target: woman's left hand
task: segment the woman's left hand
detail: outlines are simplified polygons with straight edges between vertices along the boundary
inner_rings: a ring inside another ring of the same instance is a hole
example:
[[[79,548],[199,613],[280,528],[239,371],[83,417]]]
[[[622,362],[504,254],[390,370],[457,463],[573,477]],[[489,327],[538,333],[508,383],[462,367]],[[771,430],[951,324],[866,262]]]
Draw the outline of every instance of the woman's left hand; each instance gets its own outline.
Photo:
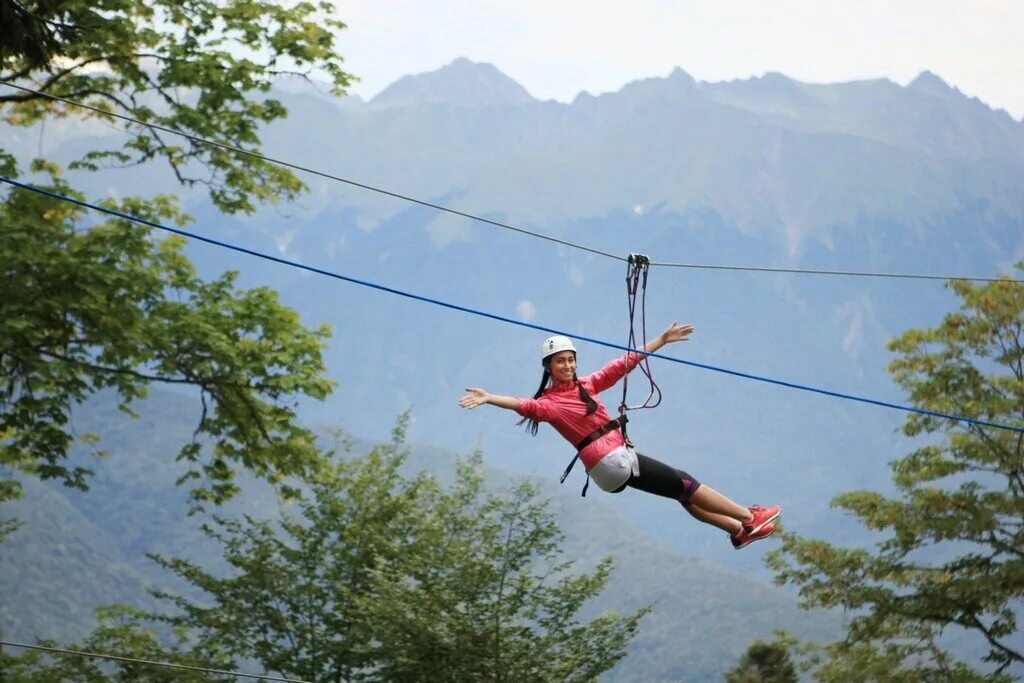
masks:
[[[682,324],[674,322],[662,333],[662,337],[666,343],[681,341],[686,341],[689,336],[693,331],[693,325],[689,324]]]

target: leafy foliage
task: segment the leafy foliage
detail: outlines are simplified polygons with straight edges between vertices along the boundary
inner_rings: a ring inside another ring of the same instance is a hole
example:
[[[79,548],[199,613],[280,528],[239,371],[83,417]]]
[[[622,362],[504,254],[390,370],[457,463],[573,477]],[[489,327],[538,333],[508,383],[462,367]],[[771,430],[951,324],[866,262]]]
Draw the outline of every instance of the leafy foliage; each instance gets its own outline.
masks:
[[[575,681],[592,680],[620,660],[646,609],[624,619],[608,613],[583,624],[574,618],[588,600],[600,593],[608,582],[613,565],[606,557],[591,574],[570,575],[571,562],[559,563],[561,536],[550,512],[532,484],[523,482],[503,496],[483,496],[481,471],[477,461],[460,465],[454,489],[440,495],[432,493],[434,515],[425,517],[413,543],[398,560],[375,566],[371,590],[360,594],[359,606],[380,643],[375,653],[383,662],[378,670],[385,680],[542,680]]]
[[[112,654],[117,657],[178,665],[173,667],[145,663],[111,660],[77,654],[48,652],[31,650],[20,656],[8,656],[0,662],[0,672],[8,683],[28,683],[36,681],[76,681],[82,683],[102,683],[107,681],[160,683],[226,681],[235,681],[236,677],[191,670],[183,667],[195,667],[224,670],[230,668],[230,663],[221,652],[205,650],[185,641],[181,632],[174,634],[175,645],[165,647],[155,631],[146,626],[145,615],[128,607],[115,606],[98,610],[99,627],[79,645],[61,649],[100,654]],[[60,647],[55,643],[43,641],[38,644],[45,647]]]
[[[298,514],[286,516],[279,524],[244,516],[241,520],[218,519],[205,530],[221,544],[229,571],[223,577],[186,560],[153,556],[158,563],[200,589],[209,597],[200,602],[164,593],[181,611],[169,622],[238,659],[257,661],[267,669],[307,680],[589,680],[613,666],[622,656],[646,609],[624,618],[609,613],[583,624],[575,616],[586,601],[602,592],[611,568],[607,560],[592,574],[570,575],[568,563],[559,563],[558,533],[552,516],[531,486],[523,483],[504,496],[486,492],[478,457],[460,467],[458,483],[445,490],[427,473],[408,478],[402,475],[404,421],[396,428],[394,441],[359,459],[339,462],[318,473],[307,496],[298,501]]]
[[[796,683],[798,679],[796,667],[792,660],[788,643],[783,640],[777,640],[772,642],[756,641],[750,645],[735,667],[726,673],[725,683]]]
[[[8,58],[18,56],[25,64],[39,68],[44,67],[52,61],[53,54],[59,50],[60,42],[71,37],[73,29],[64,23],[48,19],[59,5],[59,0],[42,0],[32,3],[23,3],[16,0],[0,0],[0,64],[5,64]]]
[[[235,494],[233,465],[240,465],[273,482],[308,471],[319,459],[310,434],[296,425],[292,402],[297,394],[323,398],[331,391],[320,356],[328,329],[306,330],[294,312],[281,305],[272,289],[238,290],[233,272],[203,283],[182,253],[182,239],[155,240],[150,231],[119,218],[78,231],[81,218],[75,206],[26,191],[14,191],[0,209],[3,239],[0,253],[0,371],[0,464],[85,489],[88,469],[63,465],[75,434],[71,416],[74,406],[100,390],[116,391],[123,411],[154,382],[195,387],[203,405],[191,440],[182,447],[177,457],[195,465],[182,479],[195,480],[194,501],[218,503]],[[107,206],[156,221],[184,221],[171,198],[160,197],[147,201],[128,199]],[[74,194],[56,175],[52,187],[60,193]],[[3,492],[6,498],[16,493],[16,484],[9,480]],[[78,435],[84,443],[95,442],[97,435]]]
[[[233,467],[242,466],[273,482],[307,471],[318,459],[309,434],[295,425],[292,401],[300,394],[322,399],[329,391],[320,354],[328,330],[307,331],[270,289],[239,290],[232,272],[204,283],[183,254],[181,239],[157,240],[146,230],[122,220],[90,225],[72,205],[14,190],[0,207],[0,374],[0,464],[84,489],[89,469],[64,465],[71,442],[94,443],[98,435],[75,435],[71,409],[96,391],[115,390],[126,413],[152,382],[192,386],[203,403],[192,438],[178,457],[194,465],[182,479],[199,481],[192,490],[195,503],[219,503],[237,493]],[[314,69],[329,76],[337,93],[349,82],[334,46],[335,32],[343,27],[329,2],[274,3],[245,0],[98,0],[3,0],[0,15],[13,23],[0,31],[0,84],[28,86],[45,94],[4,89],[0,94],[3,122],[21,127],[68,116],[112,118],[53,100],[45,95],[82,100],[107,112],[128,115],[154,125],[129,127],[121,149],[90,151],[71,168],[95,170],[110,162],[135,166],[158,158],[168,162],[182,185],[205,184],[215,205],[225,212],[252,212],[259,203],[292,198],[304,187],[290,172],[254,158],[194,142],[165,138],[155,124],[257,152],[259,127],[287,114],[278,101],[259,97],[277,77],[290,73],[306,78]],[[127,200],[105,205],[150,220],[182,223],[185,219],[170,196]],[[52,164],[37,160],[31,170],[51,175],[51,188],[64,195],[75,194]],[[18,175],[15,159],[0,149],[0,172],[9,177]],[[1,481],[0,501],[19,494],[15,481]]]
[[[90,151],[73,167],[96,170],[105,164],[136,165],[155,159],[165,160],[183,185],[207,185],[212,201],[224,212],[252,212],[260,202],[294,198],[304,185],[286,169],[256,158],[171,135],[151,126],[160,126],[259,153],[259,127],[287,115],[283,106],[274,99],[252,97],[268,91],[276,78],[289,75],[306,78],[315,71],[330,78],[333,92],[340,94],[350,79],[335,48],[336,32],[344,28],[330,2],[281,3],[256,0],[86,0],[4,2],[0,4],[0,15],[10,13],[13,26],[32,26],[32,31],[5,30],[0,33],[0,84],[18,84],[52,96],[85,102],[106,112],[125,115],[152,125],[126,127],[126,141],[120,149]],[[0,94],[0,106],[7,105],[2,119],[12,125],[31,125],[50,117],[85,116],[115,121],[109,114],[91,112],[37,94],[5,88]]]
[[[892,465],[898,499],[863,490],[838,496],[833,504],[849,511],[870,529],[886,532],[873,553],[860,549],[840,549],[825,542],[786,535],[783,548],[769,556],[779,581],[798,585],[805,605],[846,608],[855,615],[848,625],[845,642],[832,645],[816,674],[822,680],[870,679],[903,680],[997,680],[1024,666],[1018,619],[1024,594],[1024,438],[1020,432],[964,424],[931,416],[911,415],[903,428],[910,438],[941,433]],[[909,330],[889,345],[898,355],[889,370],[918,407],[1024,428],[1024,286],[1006,279],[982,286],[957,281],[951,285],[963,302],[959,311],[948,315],[935,329]],[[952,626],[983,637],[991,670],[976,672],[943,649],[939,637]]]

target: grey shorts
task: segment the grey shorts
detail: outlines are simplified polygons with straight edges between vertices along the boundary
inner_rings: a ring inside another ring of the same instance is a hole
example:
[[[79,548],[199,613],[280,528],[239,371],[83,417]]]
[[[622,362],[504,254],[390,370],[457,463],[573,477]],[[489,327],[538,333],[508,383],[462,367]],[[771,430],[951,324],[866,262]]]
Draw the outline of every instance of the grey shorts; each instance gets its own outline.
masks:
[[[606,454],[589,472],[590,477],[603,490],[607,492],[613,492],[620,488],[633,476],[639,476],[639,464],[635,450],[627,445],[622,445]]]

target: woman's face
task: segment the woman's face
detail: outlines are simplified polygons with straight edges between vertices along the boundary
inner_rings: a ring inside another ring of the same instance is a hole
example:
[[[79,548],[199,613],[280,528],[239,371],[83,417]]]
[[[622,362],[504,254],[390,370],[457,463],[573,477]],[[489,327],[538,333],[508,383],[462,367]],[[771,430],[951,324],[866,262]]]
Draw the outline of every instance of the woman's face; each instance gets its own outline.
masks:
[[[576,357],[574,352],[570,351],[562,351],[550,357],[549,362],[549,371],[556,382],[563,383],[572,382],[576,369]]]

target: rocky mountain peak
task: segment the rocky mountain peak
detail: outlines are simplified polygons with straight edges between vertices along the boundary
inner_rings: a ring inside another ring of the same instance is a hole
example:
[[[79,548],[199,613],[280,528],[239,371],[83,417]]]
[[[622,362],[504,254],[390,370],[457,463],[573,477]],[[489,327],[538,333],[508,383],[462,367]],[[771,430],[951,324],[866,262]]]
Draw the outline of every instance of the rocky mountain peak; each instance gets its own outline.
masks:
[[[459,58],[435,71],[405,76],[393,83],[371,100],[370,104],[377,107],[411,106],[425,104],[452,104],[466,107],[527,104],[536,101],[522,86],[491,64],[474,62],[465,58]]]

